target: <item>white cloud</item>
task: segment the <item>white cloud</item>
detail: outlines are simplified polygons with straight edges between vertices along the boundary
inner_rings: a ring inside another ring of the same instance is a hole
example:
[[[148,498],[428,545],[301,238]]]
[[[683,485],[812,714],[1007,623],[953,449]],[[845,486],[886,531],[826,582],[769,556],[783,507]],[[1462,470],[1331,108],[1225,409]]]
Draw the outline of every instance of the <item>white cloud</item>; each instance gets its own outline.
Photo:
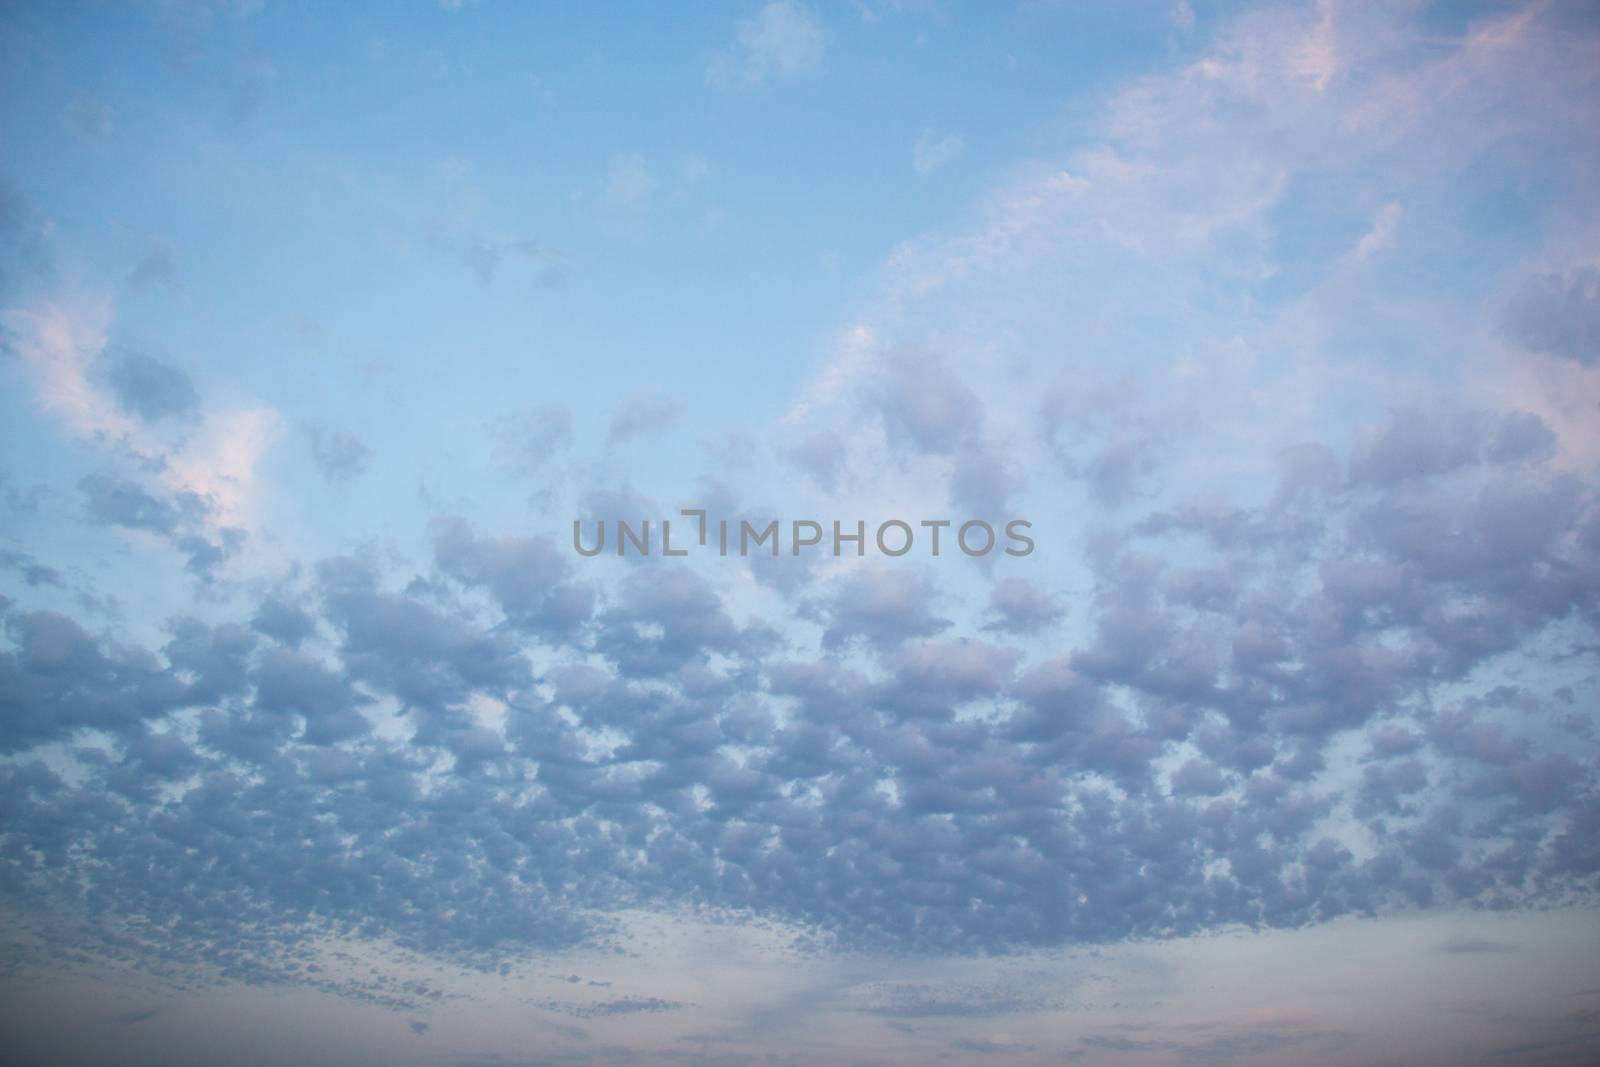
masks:
[[[280,420],[273,408],[259,407],[206,415],[201,431],[179,451],[168,456],[166,481],[174,488],[194,493],[209,501],[212,507],[211,520],[216,527],[251,526],[250,508],[257,464],[280,431]]]
[[[174,439],[155,426],[127,414],[92,379],[90,370],[105,348],[112,314],[111,300],[102,297],[64,299],[4,312],[0,319],[15,338],[15,349],[34,379],[35,400],[40,409],[61,419],[72,433],[147,468],[159,469],[159,481],[173,493],[193,493],[209,503],[205,526],[213,531],[232,526],[247,526],[258,461],[277,435],[280,421],[275,410],[265,407],[205,414],[198,433]]]
[[[642,158],[637,153],[617,157],[611,162],[604,198],[605,206],[614,224],[626,229],[633,229],[642,225],[648,214],[656,185],[656,180]]]
[[[931,129],[925,129],[918,138],[913,151],[913,167],[918,174],[926,175],[951,161],[961,154],[965,147],[962,139],[953,135],[940,135]]]
[[[707,82],[719,89],[753,87],[769,80],[785,80],[814,75],[822,71],[830,34],[809,8],[792,0],[775,0],[754,16],[739,23],[733,48],[713,58],[706,72]]]
[[[1352,252],[1355,262],[1365,262],[1373,255],[1391,246],[1394,238],[1394,232],[1399,222],[1402,210],[1399,204],[1391,201],[1383,206],[1377,214],[1371,227],[1358,242]]]
[[[34,308],[7,310],[2,321],[15,334],[17,351],[34,376],[38,407],[63,419],[79,436],[119,441],[136,433],[136,423],[115,408],[114,404],[90,383],[87,376],[89,364],[105,346],[110,313],[110,301],[104,298],[67,304],[50,302]]]
[[[686,155],[681,161],[679,171],[681,180],[686,184],[693,184],[704,180],[711,172],[710,164],[704,157],[696,154]]]
[[[1038,374],[1067,372],[1103,390],[1123,374],[1142,386],[1117,417],[1184,431],[1252,456],[1269,456],[1313,422],[1336,423],[1342,415],[1327,398],[1360,376],[1375,389],[1422,387],[1419,367],[1402,368],[1381,353],[1415,347],[1409,330],[1426,321],[1434,344],[1454,344],[1487,360],[1470,314],[1444,316],[1395,289],[1393,249],[1413,233],[1409,256],[1428,255],[1427,242],[1456,234],[1448,205],[1463,165],[1489,151],[1526,154],[1530,166],[1585,172],[1588,140],[1568,133],[1593,128],[1597,110],[1582,101],[1590,81],[1556,15],[1492,17],[1446,46],[1419,44],[1416,24],[1393,9],[1323,7],[1297,11],[1254,11],[1219,28],[1209,48],[1192,63],[1138,80],[1111,95],[1087,143],[1017,173],[987,197],[977,225],[907,241],[888,258],[862,315],[842,329],[830,358],[782,421],[781,433],[798,447],[826,427],[846,439],[840,481],[876,498],[909,485],[915,472],[889,458],[859,402],[886,356],[907,343],[959,364],[987,412],[1025,415],[987,421],[983,433],[1021,465],[1053,463],[1026,414],[1039,410]],[[1577,427],[1594,409],[1571,398],[1597,395],[1580,367],[1550,368],[1554,385],[1486,376],[1522,407],[1542,415],[1571,461],[1600,451]],[[1274,300],[1248,307],[1231,304],[1226,294],[1263,285],[1285,266],[1283,235],[1298,227],[1341,251],[1275,291]],[[1187,487],[1217,475],[1200,459],[1210,446],[1172,454],[1162,484]],[[1580,213],[1551,259],[1585,262],[1596,228]],[[1348,324],[1350,306],[1383,307],[1387,314],[1358,343]],[[1301,202],[1307,188],[1343,191],[1342,216]],[[1455,384],[1442,364],[1432,387]],[[948,469],[929,468],[935,482],[949,479]],[[1116,456],[1086,458],[1084,470]]]

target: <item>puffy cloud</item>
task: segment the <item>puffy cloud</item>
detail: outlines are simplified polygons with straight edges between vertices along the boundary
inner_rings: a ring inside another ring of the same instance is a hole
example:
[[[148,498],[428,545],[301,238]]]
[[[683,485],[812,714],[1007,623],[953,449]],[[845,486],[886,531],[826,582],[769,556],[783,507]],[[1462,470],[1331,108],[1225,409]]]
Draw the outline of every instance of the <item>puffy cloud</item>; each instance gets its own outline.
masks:
[[[1014,634],[1028,634],[1046,629],[1063,619],[1067,610],[1058,596],[1035,580],[1018,576],[999,578],[991,588],[988,612],[994,617],[984,628]]]
[[[245,530],[250,523],[257,464],[277,435],[279,422],[273,409],[261,407],[203,414],[197,431],[176,443],[124,410],[124,404],[144,413],[170,413],[174,403],[187,405],[187,380],[177,369],[123,356],[110,364],[111,381],[122,403],[105,395],[90,372],[106,347],[112,308],[109,300],[64,300],[5,311],[0,323],[16,338],[12,344],[33,376],[36,401],[42,409],[61,418],[75,434],[106,450],[107,455],[158,471],[161,482],[180,499],[194,498],[206,504],[196,535],[216,549],[215,538],[227,539],[227,529]]]
[[[728,613],[719,594],[702,575],[685,567],[669,566],[642,568],[620,582],[615,603],[601,616],[595,647],[616,663],[618,671],[627,676],[652,676],[671,672],[705,660],[712,652],[735,657],[767,646],[772,639],[769,632],[758,626],[741,629]]]
[[[1540,274],[1529,277],[1503,310],[1500,328],[1509,339],[1533,351],[1590,366],[1600,360],[1600,270],[1586,266],[1569,272]]]
[[[365,561],[348,557],[324,561],[317,570],[327,618],[342,636],[340,650],[350,677],[394,694],[407,705],[431,713],[462,703],[475,689],[498,695],[529,680],[528,663],[505,634],[490,632],[471,619],[436,608],[421,598],[383,591],[377,572]]]
[[[15,648],[0,653],[0,702],[6,706],[0,746],[12,753],[44,742],[67,738],[84,727],[122,735],[136,730],[144,721],[164,715],[187,703],[190,688],[151,654],[138,648],[106,647],[72,619],[53,611],[7,613],[4,624]]]
[[[1227,781],[1219,769],[1214,765],[1201,760],[1190,760],[1173,773],[1171,782],[1174,793],[1213,796],[1224,791],[1227,786]]]
[[[250,957],[279,977],[303,981],[283,960],[309,913],[467,961],[591,936],[593,917],[620,905],[710,901],[783,919],[838,945],[963,952],[1180,933],[1240,922],[1286,925],[1423,901],[1531,901],[1580,888],[1593,873],[1582,844],[1593,770],[1499,712],[1540,697],[1509,692],[1455,709],[1432,710],[1429,689],[1593,602],[1597,539],[1566,538],[1588,509],[1556,478],[1473,516],[1487,543],[1460,566],[1412,540],[1370,542],[1368,572],[1322,557],[1317,534],[1286,520],[1305,501],[1283,495],[1221,517],[1258,538],[1205,540],[1217,576],[1197,595],[1196,560],[1163,564],[1140,548],[1206,532],[1220,512],[1142,528],[1099,556],[1085,642],[1041,663],[1006,645],[979,641],[933,611],[939,589],[926,572],[869,566],[844,570],[809,604],[825,650],[853,650],[851,665],[793,658],[776,631],[737,620],[724,593],[687,564],[630,567],[587,614],[562,615],[570,562],[538,538],[484,536],[460,519],[431,527],[437,580],[391,586],[371,561],[332,558],[318,567],[313,599],[280,590],[245,613],[252,625],[176,620],[161,655],[108,643],[62,615],[13,613],[0,666],[11,752],[104,732],[113,749],[80,749],[73,783],[24,763],[8,770],[7,830],[39,845],[45,866],[12,870],[25,900],[82,874],[62,840],[100,848],[113,821],[77,804],[100,784],[138,811],[141,830],[100,874],[131,887],[120,906],[150,917],[189,915],[196,902],[231,902],[226,914],[180,927],[174,950],[207,959],[248,920]],[[1424,486],[1439,507],[1479,507],[1498,484],[1489,458],[1313,505],[1342,544]],[[1433,610],[1442,589],[1473,589],[1490,640],[1438,653],[1458,620]],[[1059,608],[1024,586],[996,583],[996,612],[1033,638]],[[1541,562],[1586,577],[1560,595],[1528,586],[1526,567]],[[1354,772],[1328,762],[1328,739],[1350,729],[1369,742]],[[1360,819],[1370,844],[1361,857],[1326,836],[1328,818]],[[385,740],[385,700],[411,725],[408,744]],[[536,673],[520,634],[537,634],[554,662]],[[319,843],[316,864],[284,859],[309,831]],[[150,866],[176,849],[227,863]],[[433,753],[450,757],[455,773],[429,776]],[[908,1018],[935,1009],[887,1002],[883,1009]],[[192,737],[173,716],[192,707],[200,716]],[[1495,515],[1532,515],[1498,535]]]
[[[971,639],[950,641],[922,641],[907,645],[889,657],[887,665],[892,673],[892,681],[885,687],[877,702],[901,715],[949,718],[957,708],[983,698],[995,698],[1009,683],[1018,656],[1014,651]]]
[[[270,597],[260,603],[250,623],[253,629],[270,637],[289,647],[296,647],[316,632],[316,620],[304,609],[283,599]]]
[[[829,596],[822,608],[825,624],[823,648],[835,651],[858,641],[880,649],[891,648],[913,638],[931,636],[950,627],[951,621],[934,614],[932,605],[937,596],[935,587],[925,575],[908,569],[876,566],[868,567],[836,579]]]
[[[366,720],[355,710],[361,700],[347,679],[309,655],[285,649],[272,649],[263,653],[252,673],[256,688],[256,706],[267,712],[297,714],[305,720],[304,738],[308,743],[325,744],[340,741],[366,733],[369,728]]]
[[[1096,504],[1116,507],[1145,489],[1159,466],[1173,433],[1185,421],[1180,414],[1158,408],[1129,381],[1092,384],[1062,381],[1045,390],[1037,405],[1042,437],[1051,446],[1067,475],[1084,480]]]
[[[879,403],[890,441],[919,451],[943,454],[953,453],[981,425],[982,407],[978,399],[943,358],[932,354],[900,351],[885,358]]]
[[[824,491],[833,492],[837,489],[846,456],[847,446],[837,433],[826,431],[818,431],[805,435],[789,449],[789,457],[794,465],[811,477]]]
[[[1085,501],[1115,504],[1072,527],[1073,614],[1030,573],[996,578],[955,558],[920,570],[848,561],[783,573],[666,559],[576,571],[562,543],[447,517],[430,526],[420,572],[388,551],[295,564],[169,622],[158,649],[54,611],[5,608],[0,687],[0,892],[10,910],[71,916],[65,942],[250,980],[319,984],[300,952],[322,936],[380,939],[455,962],[492,968],[531,950],[614,946],[614,917],[636,909],[719,908],[800,929],[809,948],[983,953],[1250,926],[1290,926],[1435,904],[1512,908],[1594,897],[1600,872],[1591,632],[1600,614],[1600,501],[1592,471],[1558,462],[1548,422],[1521,407],[1403,406],[1353,442],[1330,430],[1262,354],[1322,387],[1333,376],[1309,354],[1317,290],[1263,327],[1264,233],[1290,172],[1325,153],[1371,171],[1376,149],[1320,110],[1331,96],[1382,114],[1362,36],[1317,17],[1252,13],[1206,58],[1117,98],[1114,146],[1005,191],[976,233],[897,254],[881,319],[858,331],[788,425],[794,458],[824,490],[870,493],[914,471],[915,498],[991,510],[1023,494],[1063,514]],[[97,472],[78,486],[91,518],[221,553],[272,416],[213,417],[177,451],[97,391],[88,370],[101,347],[94,320],[34,312],[7,319],[42,400],[91,442],[126,441],[148,482]],[[1128,375],[990,356],[993,321],[938,319],[936,358],[893,343],[895,316],[992,288],[1062,313],[1095,359],[1115,349],[1120,294],[1072,284],[1111,264],[1138,267],[1137,316],[1227,304],[1208,336],[1240,339],[1196,356],[1225,380],[1210,390],[1192,365],[1127,352]],[[1204,1062],[1337,1047],[1337,1036],[1286,1025],[1239,1030],[1086,1034],[1080,1052],[1156,1052]],[[1501,45],[1471,35],[1462,58],[1377,81],[1402,106],[1403,130],[1437,148],[1424,106],[1441,88],[1489,100],[1506,86],[1495,57],[1534,30],[1493,20]],[[864,1013],[894,1019],[999,1016],[1057,1006],[1034,989],[968,990],[906,984],[864,996]],[[567,414],[551,408],[511,424],[504,463],[526,475],[571,440]],[[1215,162],[1217,115],[1249,117],[1237,168],[1172,168],[1161,144]],[[394,1006],[432,1002],[440,992],[380,974],[341,991]],[[578,502],[602,519],[661,517],[655,503],[627,487]],[[618,412],[612,444],[665,430],[671,416],[641,401]],[[678,1006],[644,994],[574,1007],[604,1017]],[[1339,264],[1339,285],[1403,252],[1398,230],[1382,254]],[[1222,277],[1159,290],[1203,251]],[[1018,1043],[990,1034],[961,1036],[952,1051],[999,1054]],[[730,516],[744,495],[737,484],[717,493]]]
[[[173,670],[190,674],[188,698],[197,703],[214,703],[241,693],[246,688],[249,660],[258,643],[255,633],[235,623],[207,624],[191,617],[180,617],[170,622],[172,637],[163,650]]]
[[[112,359],[107,376],[118,401],[125,410],[142,418],[154,420],[170,416],[188,414],[199,407],[199,398],[187,374],[180,368],[139,352],[121,351]]]
[[[1556,438],[1538,415],[1517,411],[1496,415],[1485,412],[1427,412],[1414,409],[1394,412],[1387,423],[1359,448],[1351,462],[1351,479],[1357,482],[1394,483],[1455,472],[1489,461],[1498,464],[1511,464],[1546,458],[1552,453]]]
[[[43,585],[64,586],[65,582],[63,576],[59,570],[41,562],[30,553],[18,550],[0,550],[0,563],[17,571],[29,586],[36,587]]]
[[[133,481],[97,471],[81,479],[78,487],[84,496],[87,515],[96,522],[161,533],[170,533],[177,527],[182,513],[177,505],[153,496]],[[197,499],[191,497],[187,499],[187,510],[199,510],[202,506]]]
[[[91,522],[150,532],[164,537],[186,558],[189,571],[205,578],[217,567],[238,553],[247,539],[247,533],[238,527],[216,526],[211,502],[191,492],[181,491],[170,498],[153,494],[134,481],[103,472],[94,472],[79,480],[78,487],[85,500],[85,515]]]
[[[564,553],[549,538],[482,538],[462,519],[438,519],[431,527],[435,561],[443,572],[466,585],[487,589],[512,626],[534,633],[570,634],[590,619],[597,596],[591,584],[571,580],[570,554]]]

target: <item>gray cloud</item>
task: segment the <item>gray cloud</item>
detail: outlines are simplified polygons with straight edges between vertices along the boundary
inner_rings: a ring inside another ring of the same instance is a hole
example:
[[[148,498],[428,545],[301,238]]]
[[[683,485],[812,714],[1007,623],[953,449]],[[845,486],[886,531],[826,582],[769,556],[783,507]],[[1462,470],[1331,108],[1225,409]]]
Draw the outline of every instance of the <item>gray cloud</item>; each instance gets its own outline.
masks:
[[[1037,1051],[1037,1047],[1026,1042],[989,1038],[958,1038],[949,1043],[953,1050],[972,1052],[988,1056],[1020,1054]]]
[[[315,633],[316,625],[314,618],[305,610],[282,599],[270,597],[260,603],[251,622],[252,628],[292,648],[297,646]]]
[[[937,594],[934,586],[924,574],[906,569],[876,566],[862,569],[835,581],[831,594],[823,607],[825,626],[822,647],[834,651],[859,640],[878,648],[891,648],[913,638],[934,635],[950,627],[950,620],[934,615],[932,606]]]
[[[328,744],[365,734],[370,726],[356,709],[363,701],[344,675],[330,669],[311,656],[287,649],[272,649],[263,653],[254,669],[253,678],[256,688],[256,706],[266,712],[295,714],[305,719],[304,738],[309,744]]]
[[[1503,334],[1512,341],[1534,351],[1591,366],[1600,360],[1600,269],[1581,268],[1563,273],[1545,273],[1529,277],[1503,309],[1500,325]]]
[[[933,454],[952,454],[981,428],[982,404],[945,360],[935,355],[899,351],[883,360],[883,379],[878,403],[891,444]]]
[[[558,451],[569,446],[572,439],[571,416],[564,408],[546,407],[507,417],[495,428],[495,460],[519,476],[531,477]]]
[[[837,490],[846,455],[845,446],[838,434],[825,431],[817,431],[804,436],[788,449],[787,457],[793,465],[808,475],[825,491],[832,492]]]
[[[159,244],[141,258],[129,275],[127,282],[128,287],[135,292],[143,292],[156,285],[171,289],[177,285],[177,273],[175,257],[171,248],[164,244]]]
[[[16,570],[28,585],[34,587],[49,585],[60,587],[65,585],[64,577],[60,571],[41,562],[30,553],[11,549],[0,549],[0,564]]]
[[[571,580],[570,553],[564,553],[548,538],[479,538],[468,523],[459,519],[438,519],[431,528],[435,560],[441,570],[464,585],[487,589],[512,626],[526,631],[568,635],[587,622],[595,609],[596,595],[592,584]]]
[[[658,997],[630,995],[609,1000],[585,1003],[573,1002],[547,1001],[540,1005],[548,1010],[555,1011],[575,1017],[589,1019],[632,1014],[659,1014],[679,1010],[690,1005],[680,1002]]]
[[[621,444],[636,438],[659,435],[671,427],[681,413],[681,406],[669,399],[659,397],[639,396],[628,401],[614,414],[608,430],[607,441],[613,445]]]
[[[1504,942],[1474,937],[1459,936],[1450,939],[1440,945],[1438,951],[1449,954],[1504,953],[1514,951],[1514,946]]]
[[[953,983],[880,983],[861,990],[864,1003],[858,1010],[867,1015],[901,1019],[952,1018],[988,1018],[1039,1012],[1058,1007],[1060,1003],[1034,993],[1009,987],[1004,983],[979,986]]]
[[[988,608],[992,619],[984,629],[1016,634],[1027,634],[1047,629],[1065,617],[1067,608],[1061,603],[1061,599],[1035,580],[1021,577],[1007,577],[996,580],[992,587]]]
[[[160,926],[166,958],[205,961],[231,975],[315,985],[294,950],[316,932],[381,936],[468,965],[490,967],[528,948],[608,943],[607,916],[623,908],[710,905],[796,924],[815,948],[961,953],[1175,935],[1230,926],[1287,926],[1441,903],[1510,907],[1589,897],[1600,874],[1593,736],[1560,727],[1587,691],[1534,678],[1449,700],[1445,686],[1600,615],[1600,521],[1593,484],[1553,467],[1533,425],[1514,413],[1439,415],[1359,442],[1362,477],[1304,479],[1248,505],[1184,502],[1117,525],[1087,547],[1088,585],[1071,639],[1049,637],[1062,606],[1020,578],[991,585],[986,640],[943,613],[951,594],[933,570],[870,565],[766,591],[821,634],[771,628],[707,572],[659,558],[582,581],[569,555],[542,537],[488,534],[457,518],[435,521],[423,573],[391,573],[368,557],[331,558],[240,608],[237,621],[173,619],[163,646],[146,650],[57,613],[5,608],[0,705],[0,824],[16,847],[0,853],[8,906],[75,908],[90,943],[111,946],[128,919]],[[1336,1038],[1274,1031],[1205,1036],[1093,1034],[1086,1050],[1130,1040],[1200,1063]],[[896,1019],[1038,1010],[1041,998],[1021,990],[987,1000],[925,989],[874,994],[861,1010]],[[83,489],[106,521],[166,529],[177,509],[106,474]],[[380,977],[340,990],[394,1005],[426,1004],[432,995]],[[1509,469],[1493,445],[1507,429],[1528,447]],[[1358,858],[1328,827],[1357,823],[1367,846]],[[48,743],[69,754],[70,776],[29,755]],[[1459,424],[1488,430],[1460,450]]]
[[[192,413],[199,407],[199,398],[188,376],[181,368],[139,352],[123,350],[112,357],[107,376],[115,396],[124,409],[145,419],[153,420]]]
[[[135,482],[112,475],[98,472],[84,476],[77,485],[84,498],[88,517],[95,522],[161,533],[173,533],[182,515],[176,506],[147,492]]]
[[[325,480],[333,486],[350,482],[361,476],[370,464],[372,456],[371,450],[358,438],[351,434],[334,428],[310,423],[302,428],[310,448],[313,461]]]
[[[1497,416],[1484,412],[1456,412],[1434,413],[1414,409],[1394,412],[1386,424],[1360,447],[1351,461],[1351,479],[1359,483],[1392,484],[1452,473],[1477,466],[1486,461],[1496,464],[1522,463],[1544,459],[1554,450],[1555,436],[1538,416],[1527,412],[1510,412]]]
[[[1284,1059],[1291,1056],[1290,1050],[1302,1049],[1309,1053],[1334,1053],[1351,1042],[1353,1035],[1340,1031],[1321,1030],[1298,1023],[1270,1023],[1252,1027],[1221,1024],[1202,1024],[1190,1028],[1190,1033],[1183,1034],[1175,1028],[1166,1028],[1165,1037],[1155,1028],[1132,1026],[1124,1033],[1093,1034],[1079,1039],[1081,1048],[1102,1052],[1123,1053],[1144,1053],[1163,1052],[1175,1054],[1180,1062],[1205,1064],[1238,1062],[1241,1058],[1274,1055]]]
[[[1175,435],[1192,417],[1184,411],[1157,411],[1130,381],[1092,383],[1069,379],[1044,390],[1038,406],[1038,428],[1043,441],[1053,449],[1065,474],[1082,481],[1096,503],[1106,507],[1118,507],[1146,492],[1165,457],[1165,452]]]

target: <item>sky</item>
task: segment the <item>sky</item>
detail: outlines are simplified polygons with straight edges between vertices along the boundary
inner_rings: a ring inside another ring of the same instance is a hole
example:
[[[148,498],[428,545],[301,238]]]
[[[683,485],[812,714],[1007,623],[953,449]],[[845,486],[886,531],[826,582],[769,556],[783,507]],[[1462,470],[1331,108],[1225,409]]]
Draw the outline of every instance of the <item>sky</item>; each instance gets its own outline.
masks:
[[[1600,14],[1592,3],[757,2],[692,4],[75,2],[0,2],[0,1060],[60,1064],[1023,1064],[1580,1065],[1600,1059]]]

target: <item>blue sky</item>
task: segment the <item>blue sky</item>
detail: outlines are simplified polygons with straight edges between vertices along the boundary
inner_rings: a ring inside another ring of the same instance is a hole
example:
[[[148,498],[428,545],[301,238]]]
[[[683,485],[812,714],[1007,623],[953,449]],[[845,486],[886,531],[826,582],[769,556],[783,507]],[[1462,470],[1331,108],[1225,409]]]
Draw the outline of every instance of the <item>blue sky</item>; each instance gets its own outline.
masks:
[[[1596,1054],[1600,536],[1600,22],[1585,4],[1026,4],[299,5],[275,3],[9,4],[0,14],[0,1028],[10,1060],[209,1063],[221,1041],[261,1062],[528,1063],[1590,1063]],[[572,525],[669,520],[684,544],[687,508],[783,530],[782,556],[582,557]],[[907,555],[788,551],[792,521],[913,527]],[[930,554],[923,521],[1031,522],[1031,554]]]

